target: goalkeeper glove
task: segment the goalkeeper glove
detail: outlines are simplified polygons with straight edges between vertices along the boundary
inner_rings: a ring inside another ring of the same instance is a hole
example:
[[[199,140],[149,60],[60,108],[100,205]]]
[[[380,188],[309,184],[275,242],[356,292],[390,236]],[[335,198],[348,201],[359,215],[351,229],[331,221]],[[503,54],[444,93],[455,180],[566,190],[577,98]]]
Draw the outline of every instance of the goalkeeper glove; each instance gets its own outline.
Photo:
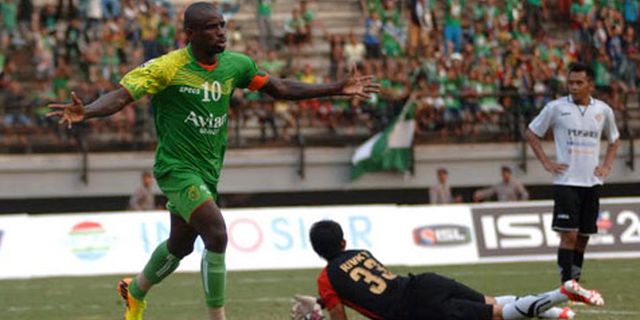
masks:
[[[322,307],[318,303],[316,298],[312,296],[302,295],[295,295],[294,298],[294,303],[291,309],[290,315],[292,320],[323,320],[325,319],[321,311]]]

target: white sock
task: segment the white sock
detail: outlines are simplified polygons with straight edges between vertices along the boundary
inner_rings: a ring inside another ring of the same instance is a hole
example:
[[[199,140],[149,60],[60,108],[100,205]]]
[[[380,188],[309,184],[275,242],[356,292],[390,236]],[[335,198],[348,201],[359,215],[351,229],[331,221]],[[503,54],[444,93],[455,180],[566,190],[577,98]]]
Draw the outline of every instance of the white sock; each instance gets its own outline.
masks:
[[[568,298],[557,289],[543,294],[526,296],[518,299],[515,302],[509,303],[503,307],[503,320],[512,320],[536,317],[543,312],[549,309],[560,302],[568,301]]]
[[[544,319],[559,319],[560,316],[564,310],[563,308],[557,307],[553,307],[539,314],[538,317]],[[571,311],[569,311],[569,314],[573,314],[575,317],[575,314]]]
[[[520,298],[514,295],[504,295],[506,296],[501,296],[495,297],[496,303],[499,305],[503,306],[514,302]]]

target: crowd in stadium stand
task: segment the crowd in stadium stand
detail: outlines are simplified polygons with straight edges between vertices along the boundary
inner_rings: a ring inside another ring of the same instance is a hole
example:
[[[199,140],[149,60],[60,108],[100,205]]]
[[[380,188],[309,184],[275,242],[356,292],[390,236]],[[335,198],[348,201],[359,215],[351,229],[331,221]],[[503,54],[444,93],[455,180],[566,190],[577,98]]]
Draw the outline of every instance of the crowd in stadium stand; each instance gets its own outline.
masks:
[[[240,91],[234,99],[231,118],[239,124],[240,132],[254,122],[261,128],[263,141],[291,139],[295,125],[353,133],[360,127],[371,133],[383,128],[403,106],[410,92],[415,92],[417,132],[445,136],[471,136],[481,133],[518,132],[517,123],[528,119],[563,88],[566,78],[566,67],[571,61],[582,60],[594,66],[596,86],[614,108],[623,108],[622,94],[635,91],[638,84],[639,43],[638,0],[474,0],[361,0],[363,33],[339,34],[313,16],[314,1],[298,1],[283,26],[275,25],[270,19],[274,4],[271,0],[243,1],[217,0],[228,23],[228,39],[231,49],[238,49],[252,56],[264,70],[276,76],[293,77],[305,82],[337,81],[357,66],[357,72],[376,75],[383,86],[383,93],[368,100],[311,100],[297,103],[274,101],[258,93]],[[48,102],[68,100],[72,90],[87,102],[114,88],[124,73],[147,60],[186,45],[181,22],[183,9],[166,0],[59,0],[37,7],[29,0],[4,0],[0,6],[0,145],[28,144],[34,135],[51,143],[74,143],[73,134],[91,132],[93,137],[127,142],[153,140],[153,122],[149,99],[145,98],[106,120],[96,120],[68,132],[46,116]],[[321,41],[328,42],[328,70],[297,61],[297,54]],[[259,32],[257,38],[246,36],[234,18],[241,6],[254,6]]]

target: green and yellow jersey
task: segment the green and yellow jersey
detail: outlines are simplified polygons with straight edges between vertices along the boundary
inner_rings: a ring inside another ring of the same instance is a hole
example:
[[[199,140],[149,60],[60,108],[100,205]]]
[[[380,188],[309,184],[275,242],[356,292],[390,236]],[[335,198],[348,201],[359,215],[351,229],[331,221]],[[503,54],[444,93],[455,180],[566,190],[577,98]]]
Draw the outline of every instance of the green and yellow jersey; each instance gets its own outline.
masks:
[[[158,143],[154,168],[154,174],[157,178],[162,177],[172,171],[187,171],[197,173],[206,183],[215,185],[219,178],[227,143],[227,115],[231,96],[235,88],[246,88],[257,91],[268,81],[268,76],[259,70],[254,61],[248,56],[233,52],[224,52],[217,55],[217,63],[211,66],[202,65],[194,58],[189,45],[147,62],[124,76],[120,83],[136,101],[147,94],[153,95],[151,100],[154,112]]]

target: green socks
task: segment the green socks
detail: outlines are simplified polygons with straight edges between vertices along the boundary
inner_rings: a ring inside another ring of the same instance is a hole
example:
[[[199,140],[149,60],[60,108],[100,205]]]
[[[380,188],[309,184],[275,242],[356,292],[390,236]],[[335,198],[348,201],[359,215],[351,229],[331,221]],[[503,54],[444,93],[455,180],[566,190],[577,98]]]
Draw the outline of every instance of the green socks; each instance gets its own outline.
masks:
[[[167,246],[166,241],[163,241],[154,251],[150,259],[144,267],[143,274],[150,283],[154,285],[160,282],[174,271],[176,270],[180,263],[180,259],[170,253]],[[146,292],[141,290],[138,286],[135,279],[131,284],[129,290],[134,298],[141,300],[146,296]]]
[[[201,262],[201,273],[206,302],[209,307],[214,308],[218,308],[224,306],[226,291],[226,274],[225,257],[224,253],[217,253],[205,250]]]
[[[212,308],[218,308],[224,306],[226,295],[226,278],[225,253],[217,253],[205,250],[202,257],[201,266],[201,276],[207,305]],[[169,252],[165,241],[158,246],[154,251],[150,259],[143,270],[143,274],[148,281],[153,285],[160,282],[179,267],[180,260]],[[147,293],[139,288],[135,279],[130,283],[129,290],[132,296],[139,300],[143,300]]]

